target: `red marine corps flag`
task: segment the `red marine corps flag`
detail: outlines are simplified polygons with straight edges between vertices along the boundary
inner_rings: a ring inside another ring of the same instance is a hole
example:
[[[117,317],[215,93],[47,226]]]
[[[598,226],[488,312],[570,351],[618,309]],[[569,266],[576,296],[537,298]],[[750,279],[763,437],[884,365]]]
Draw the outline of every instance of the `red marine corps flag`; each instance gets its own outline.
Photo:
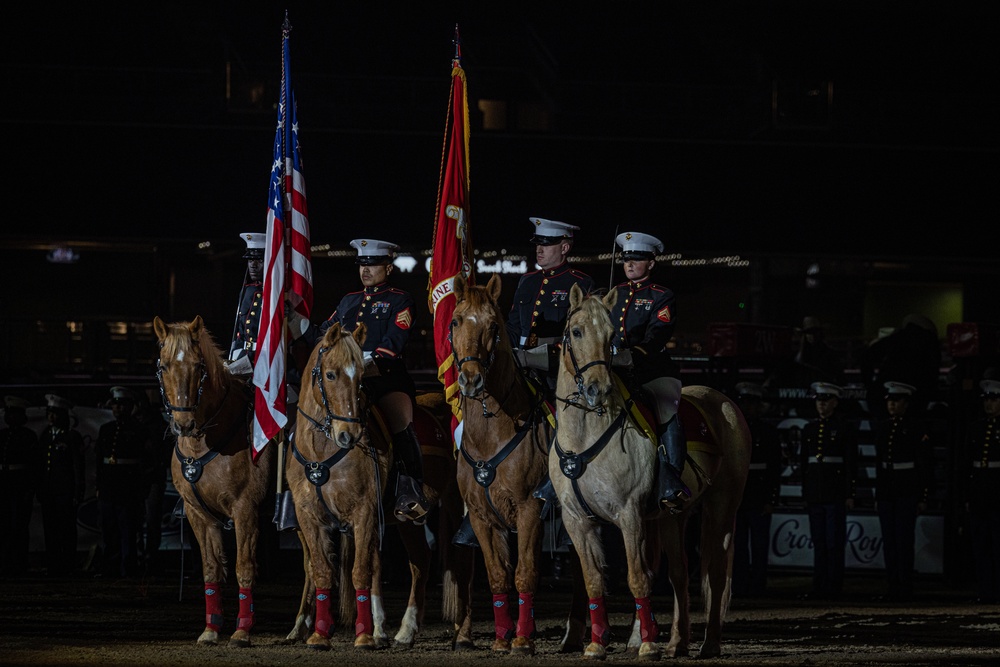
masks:
[[[445,147],[442,158],[443,178],[439,186],[431,266],[428,287],[429,306],[433,314],[436,361],[438,365],[438,375],[453,412],[452,431],[461,419],[460,403],[457,384],[457,370],[454,366],[449,336],[449,326],[455,306],[454,280],[461,272],[471,284],[475,281],[472,266],[472,246],[469,227],[469,124],[465,73],[461,66],[461,44],[457,24],[455,34],[455,56],[452,62],[451,98],[445,131]]]
[[[301,167],[295,99],[290,77],[289,56],[289,37],[291,26],[286,15],[282,30],[282,79],[268,200],[263,292],[257,353],[253,378],[255,387],[253,443],[255,461],[267,443],[278,434],[287,422],[287,390],[285,368],[287,345],[285,318],[285,301],[306,319],[310,317],[313,295],[309,228],[307,214],[305,185]]]

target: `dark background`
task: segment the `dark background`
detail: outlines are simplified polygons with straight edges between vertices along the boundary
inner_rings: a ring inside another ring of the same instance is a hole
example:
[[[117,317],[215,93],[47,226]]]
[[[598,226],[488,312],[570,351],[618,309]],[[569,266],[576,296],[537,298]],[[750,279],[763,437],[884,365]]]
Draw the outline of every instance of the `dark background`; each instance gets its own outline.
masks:
[[[296,87],[313,241],[341,247],[362,234],[427,248],[431,240],[456,21],[460,24],[473,120],[471,159],[473,241],[480,247],[511,243],[527,251],[528,217],[535,215],[578,223],[581,246],[610,247],[615,227],[652,229],[673,249],[724,252],[822,250],[835,253],[992,257],[997,169],[997,20],[991,3],[608,3],[512,4],[450,3],[154,2],[150,3],[23,3],[5,11],[5,101],[0,114],[7,149],[2,173],[11,207],[4,234],[56,238],[209,237],[239,244],[239,232],[263,229],[280,66],[280,29],[286,7],[292,24],[292,77]],[[506,128],[483,130],[479,99],[507,101]]]

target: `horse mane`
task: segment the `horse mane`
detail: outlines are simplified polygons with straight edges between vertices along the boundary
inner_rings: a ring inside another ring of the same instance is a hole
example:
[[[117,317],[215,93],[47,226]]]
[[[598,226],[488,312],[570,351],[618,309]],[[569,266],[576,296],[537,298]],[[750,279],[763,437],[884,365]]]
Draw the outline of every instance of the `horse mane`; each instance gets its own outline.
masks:
[[[213,334],[202,325],[200,332],[192,330],[193,323],[176,322],[168,325],[168,334],[163,341],[161,355],[174,359],[181,353],[185,359],[193,352],[196,344],[201,357],[204,361],[209,384],[214,389],[222,389],[230,375],[224,366],[222,350],[215,341]]]

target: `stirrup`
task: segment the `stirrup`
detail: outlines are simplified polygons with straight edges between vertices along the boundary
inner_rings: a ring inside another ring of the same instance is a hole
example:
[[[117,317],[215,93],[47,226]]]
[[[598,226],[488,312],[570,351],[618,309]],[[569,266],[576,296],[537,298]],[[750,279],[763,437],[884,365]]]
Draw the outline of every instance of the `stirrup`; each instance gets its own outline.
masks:
[[[687,501],[691,499],[688,489],[682,489],[674,492],[670,495],[659,499],[659,504],[662,509],[667,511],[672,515],[676,515],[682,513],[686,506]]]
[[[456,532],[452,539],[452,544],[460,546],[481,547],[472,527],[468,514],[466,514],[459,528]]]
[[[426,515],[429,510],[427,501],[420,490],[421,483],[406,475],[399,474],[398,493],[394,513],[397,519],[401,521],[411,520],[417,525],[423,525],[426,520]]]

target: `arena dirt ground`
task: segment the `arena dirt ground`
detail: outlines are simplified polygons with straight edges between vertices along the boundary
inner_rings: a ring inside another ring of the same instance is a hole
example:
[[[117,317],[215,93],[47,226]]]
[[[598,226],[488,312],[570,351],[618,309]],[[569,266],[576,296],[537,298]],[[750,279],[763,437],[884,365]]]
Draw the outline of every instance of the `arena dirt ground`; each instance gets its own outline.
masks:
[[[432,590],[424,627],[413,649],[392,648],[362,653],[353,648],[353,631],[338,627],[331,652],[318,652],[283,641],[293,624],[303,578],[294,559],[278,574],[259,584],[255,595],[257,623],[251,648],[207,647],[195,644],[202,629],[204,606],[199,576],[168,564],[159,576],[108,581],[80,573],[66,578],[49,577],[40,571],[0,581],[0,665],[134,665],[184,667],[283,665],[369,665],[373,667],[467,666],[471,659],[480,665],[566,665],[584,663],[582,656],[557,653],[564,615],[569,605],[570,581],[548,574],[536,596],[537,654],[531,658],[491,653],[492,621],[488,589],[477,579],[475,598],[475,651],[451,652],[449,627],[441,622],[438,589]],[[797,597],[810,586],[806,573],[772,575],[768,597],[733,601],[724,630],[722,659],[699,660],[698,649],[704,628],[700,597],[696,597],[691,657],[663,659],[675,664],[780,666],[867,665],[1000,665],[1000,606],[972,605],[968,590],[955,590],[934,576],[921,576],[914,601],[904,605],[871,602],[881,587],[877,575],[849,573],[846,593],[836,602],[801,601]],[[632,601],[623,590],[608,597],[614,634],[607,663],[636,664],[639,660],[625,651]],[[386,603],[391,635],[395,632],[403,610],[402,585],[387,585]],[[226,623],[221,636],[227,639],[235,625],[236,585],[233,581],[223,587]],[[664,594],[654,598],[658,623],[668,630],[673,602]]]

